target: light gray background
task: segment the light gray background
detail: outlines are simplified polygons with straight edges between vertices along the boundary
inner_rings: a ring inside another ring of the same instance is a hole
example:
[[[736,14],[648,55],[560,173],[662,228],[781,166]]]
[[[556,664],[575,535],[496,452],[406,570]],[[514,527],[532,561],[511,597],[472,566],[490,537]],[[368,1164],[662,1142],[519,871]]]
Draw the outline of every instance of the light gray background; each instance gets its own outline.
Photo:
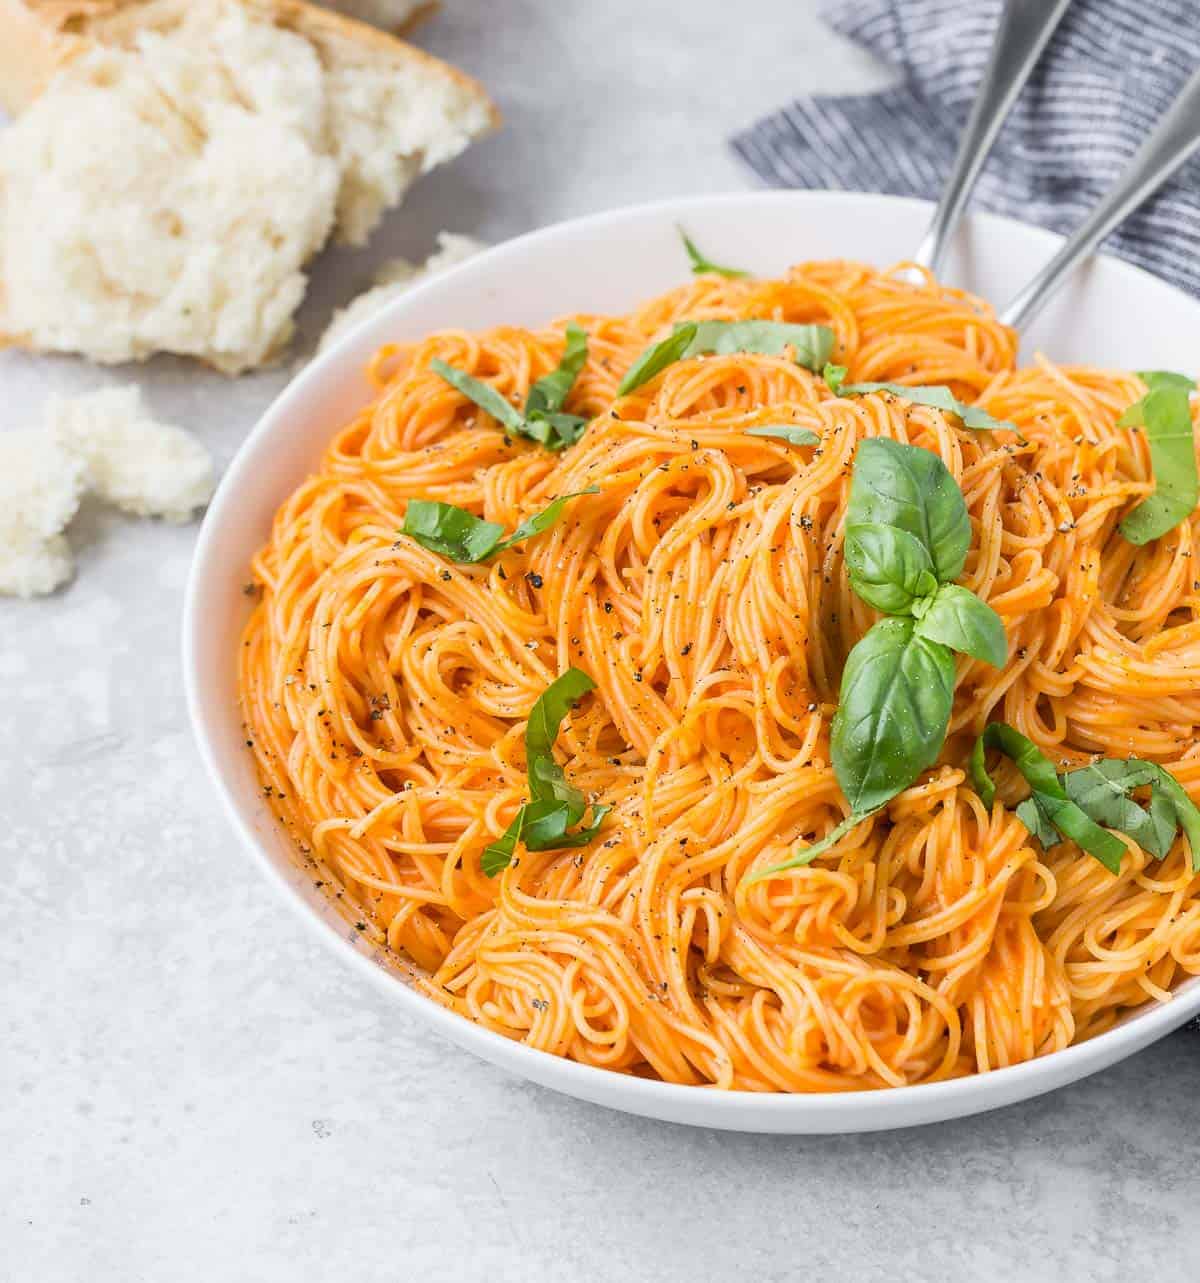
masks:
[[[289,915],[233,845],[189,739],[177,662],[180,599],[195,533],[88,511],[71,531],[81,560],[78,582],[48,602],[0,604],[0,1006],[0,1280],[22,1283],[220,1283],[339,1280],[641,1280],[924,1279],[1195,1280],[1200,1252],[1200,1034],[1180,1033],[1110,1072],[1037,1102],[956,1124],[876,1136],[787,1140],[698,1132],[604,1112],[520,1082],[437,1041],[340,968]],[[726,0],[499,0],[446,0],[447,11],[419,39],[485,78],[506,113],[506,131],[423,183],[366,254],[325,257],[303,318],[310,335],[388,253],[423,254],[441,226],[495,240],[565,217],[641,199],[746,185],[722,139],[795,92],[870,89],[884,73],[815,23],[809,4],[781,0],[735,5]],[[225,462],[285,375],[229,380],[164,361],[135,371],[159,411],[200,432]],[[6,353],[0,359],[3,427],[34,421],[44,393],[127,376]]]

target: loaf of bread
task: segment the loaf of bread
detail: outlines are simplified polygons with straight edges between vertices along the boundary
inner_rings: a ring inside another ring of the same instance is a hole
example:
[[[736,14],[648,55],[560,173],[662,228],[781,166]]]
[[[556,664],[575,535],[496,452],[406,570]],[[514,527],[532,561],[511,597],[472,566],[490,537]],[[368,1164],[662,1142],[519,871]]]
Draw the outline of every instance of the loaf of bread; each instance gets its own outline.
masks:
[[[0,99],[20,116],[0,134],[0,336],[38,351],[77,352],[104,363],[138,360],[160,351],[200,358],[231,374],[260,365],[285,345],[306,286],[305,265],[332,234],[351,244],[363,243],[386,209],[399,203],[414,178],[456,155],[495,124],[495,111],[478,83],[384,32],[296,0],[0,0]]]

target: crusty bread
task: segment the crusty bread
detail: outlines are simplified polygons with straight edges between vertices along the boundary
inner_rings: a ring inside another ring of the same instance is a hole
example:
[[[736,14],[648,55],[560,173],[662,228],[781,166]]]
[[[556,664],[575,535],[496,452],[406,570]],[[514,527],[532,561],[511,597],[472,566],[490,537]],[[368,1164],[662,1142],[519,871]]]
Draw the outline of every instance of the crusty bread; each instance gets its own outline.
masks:
[[[408,32],[437,7],[436,0],[320,0],[327,7],[332,8],[352,18],[395,32]]]
[[[495,123],[494,109],[476,82],[388,35],[298,0],[39,0],[0,0],[0,93],[12,107],[32,100],[15,125],[0,134],[0,331],[36,350],[77,351],[101,361],[137,360],[159,350],[200,357],[231,373],[263,363],[285,343],[306,283],[302,268],[333,231],[358,245],[417,175],[453,156]]]

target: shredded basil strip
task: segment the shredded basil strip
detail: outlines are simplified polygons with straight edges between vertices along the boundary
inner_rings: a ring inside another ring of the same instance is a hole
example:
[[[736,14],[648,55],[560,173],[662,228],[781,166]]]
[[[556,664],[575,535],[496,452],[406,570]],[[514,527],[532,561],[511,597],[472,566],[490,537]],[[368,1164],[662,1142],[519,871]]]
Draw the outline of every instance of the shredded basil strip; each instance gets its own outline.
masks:
[[[1153,493],[1134,508],[1120,523],[1119,531],[1129,542],[1140,546],[1164,535],[1188,518],[1196,507],[1200,489],[1196,463],[1194,438],[1189,396],[1196,384],[1185,376],[1166,371],[1146,371],[1139,374],[1148,388],[1147,395],[1126,409],[1117,421],[1118,427],[1142,426],[1146,433],[1155,488]]]
[[[669,337],[645,349],[627,372],[618,388],[618,395],[623,397],[652,379],[665,368],[681,359],[695,336],[697,324],[689,322],[678,326]]]
[[[586,417],[563,412],[562,408],[588,357],[587,333],[572,321],[566,328],[564,353],[557,368],[535,382],[530,389],[523,412],[519,411],[490,385],[438,359],[430,361],[430,369],[514,433],[537,442],[547,449],[557,451],[577,442],[589,423]]]
[[[845,384],[840,387],[840,396],[863,395],[880,392],[886,392],[913,403],[934,408],[956,415],[967,428],[978,430],[1008,430],[1020,435],[1016,427],[1010,422],[996,419],[980,408],[966,404],[954,397],[949,388],[943,385],[916,387],[894,383],[867,382],[855,384]]]
[[[816,445],[820,443],[819,435],[810,430],[784,424],[758,426],[745,429],[746,434],[770,438],[777,438],[795,445],[804,446]]]
[[[559,496],[544,509],[521,522],[510,536],[503,538],[503,527],[497,523],[484,520],[465,510],[442,502],[417,499],[409,500],[401,532],[425,547],[457,563],[475,564],[549,529],[560,519],[566,503],[572,498],[599,493],[599,487],[593,487]]]
[[[848,373],[847,367],[826,362],[822,374],[827,385],[835,395],[840,395]]]
[[[1113,873],[1119,873],[1125,845],[1108,830],[1114,829],[1127,835],[1152,857],[1161,858],[1168,853],[1180,828],[1186,833],[1193,871],[1200,872],[1200,810],[1175,778],[1159,764],[1137,759],[1104,759],[1059,775],[1050,760],[1025,736],[1003,723],[991,723],[977,740],[971,757],[971,771],[975,789],[989,809],[995,801],[995,786],[985,766],[985,749],[994,747],[1010,758],[1030,785],[1032,794],[1016,807],[1016,813],[1037,840],[1047,849],[1063,838],[1071,839]],[[1152,792],[1145,808],[1132,798],[1133,792],[1148,786]]]
[[[746,353],[780,355],[789,346],[794,350],[796,363],[816,372],[827,363],[835,342],[835,332],[827,326],[816,324],[797,324],[757,320],[727,321],[708,320],[683,322],[677,325],[670,336],[642,352],[620,384],[617,394],[625,395],[646,383],[668,366],[680,360],[703,355]]]
[[[562,720],[582,696],[595,688],[595,682],[579,669],[570,668],[553,682],[536,701],[530,713],[525,734],[526,766],[530,799],[522,805],[503,835],[485,848],[481,858],[482,871],[491,878],[510,864],[519,840],[532,852],[585,845],[594,838],[611,807],[592,805],[592,825],[572,833],[567,831],[582,820],[589,806],[583,793],[568,782],[552,751]]]
[[[729,278],[745,278],[751,274],[746,271],[717,264],[708,259],[698,248],[681,226],[676,227],[689,259],[693,274],[714,274]]]

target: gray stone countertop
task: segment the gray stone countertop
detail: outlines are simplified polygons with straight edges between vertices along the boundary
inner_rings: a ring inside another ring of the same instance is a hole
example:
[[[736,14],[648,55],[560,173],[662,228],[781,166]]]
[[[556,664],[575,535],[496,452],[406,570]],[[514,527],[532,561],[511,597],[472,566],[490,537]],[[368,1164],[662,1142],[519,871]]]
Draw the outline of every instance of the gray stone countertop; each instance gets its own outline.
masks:
[[[72,531],[80,562],[77,582],[49,600],[0,606],[0,1279],[17,1283],[239,1283],[420,1280],[836,1280],[1195,1280],[1200,1261],[1200,1036],[1183,1031],[1108,1072],[1032,1103],[963,1122],[880,1135],[785,1140],[690,1130],[606,1112],[521,1082],[439,1041],[333,961],[237,851],[190,741],[177,661],[181,596],[195,533],[87,509]],[[331,253],[320,261],[302,321],[309,336],[392,254],[423,255],[442,226],[494,241],[562,218],[652,197],[744,187],[750,182],[723,146],[726,135],[800,91],[870,89],[886,74],[818,25],[811,4],[790,0],[606,3],[589,0],[448,0],[419,40],[484,78],[507,115],[504,132],[422,183],[365,254]],[[171,360],[117,373],[8,353],[0,354],[3,427],[35,422],[44,394],[137,377],[157,411],[201,433],[224,464],[286,376],[278,371],[232,382]]]

